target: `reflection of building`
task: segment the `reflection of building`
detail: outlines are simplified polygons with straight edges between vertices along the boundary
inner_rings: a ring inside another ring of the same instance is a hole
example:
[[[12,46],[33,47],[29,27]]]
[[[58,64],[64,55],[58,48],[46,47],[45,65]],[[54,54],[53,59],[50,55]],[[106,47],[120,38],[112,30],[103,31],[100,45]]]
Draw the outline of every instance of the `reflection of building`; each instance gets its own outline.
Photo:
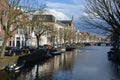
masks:
[[[71,72],[73,67],[74,61],[75,55],[74,57],[75,53],[71,52],[69,53],[65,53],[64,55],[64,53],[59,56],[55,56],[54,58],[48,59],[45,63],[33,66],[35,67],[31,69],[33,70],[28,71],[26,70],[22,73],[19,75],[20,76],[16,78],[20,80],[26,79],[24,80],[32,80],[30,79],[37,80],[49,80],[47,79],[52,80],[54,79],[54,75],[60,74],[57,72],[63,71],[67,71]]]

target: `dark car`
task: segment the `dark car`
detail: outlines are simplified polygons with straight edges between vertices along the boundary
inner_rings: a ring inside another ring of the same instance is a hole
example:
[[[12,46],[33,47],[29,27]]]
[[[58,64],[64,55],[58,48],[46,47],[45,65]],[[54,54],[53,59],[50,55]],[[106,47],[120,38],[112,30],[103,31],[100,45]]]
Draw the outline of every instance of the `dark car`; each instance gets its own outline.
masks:
[[[23,53],[31,53],[35,51],[35,47],[31,46],[23,46],[21,49]]]
[[[47,51],[47,48],[45,46],[41,45],[38,47],[38,50],[45,51]]]
[[[6,47],[5,50],[5,56],[11,56],[16,55],[20,55],[22,51],[20,48],[16,47]]]

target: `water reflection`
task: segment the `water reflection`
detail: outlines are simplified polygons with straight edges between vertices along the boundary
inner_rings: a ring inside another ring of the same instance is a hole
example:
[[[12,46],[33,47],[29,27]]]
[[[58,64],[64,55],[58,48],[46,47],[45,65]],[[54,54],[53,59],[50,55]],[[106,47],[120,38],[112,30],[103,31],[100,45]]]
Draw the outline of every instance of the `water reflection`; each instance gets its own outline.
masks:
[[[40,65],[36,65],[32,70],[32,74],[34,77],[33,78],[37,80],[55,80],[53,79],[57,76],[54,75],[56,75],[61,71],[66,71],[64,72],[68,71],[72,71],[74,59],[74,53],[73,52],[69,52],[64,54],[63,54],[59,56],[54,56],[56,57],[47,60],[44,64]],[[38,73],[35,73],[36,72]]]
[[[24,69],[19,72],[10,72],[1,71],[0,74],[0,80],[120,80],[120,71],[118,72],[115,71],[114,65],[110,63],[107,59],[107,51],[111,48],[109,47],[105,47],[101,46],[103,47],[87,47],[79,49],[76,50],[72,52],[68,52],[64,53],[59,56],[55,56],[54,58],[51,58],[45,61],[33,66],[26,69]]]
[[[74,53],[72,52],[67,52],[65,53],[64,53],[58,56],[56,56],[53,58],[51,58],[47,60],[46,61],[36,65],[33,67],[28,68],[16,73],[17,72],[10,72],[10,73],[3,71],[0,72],[0,80],[53,80],[57,77],[54,75],[57,75],[60,71],[64,72],[68,71],[72,71],[74,62]]]

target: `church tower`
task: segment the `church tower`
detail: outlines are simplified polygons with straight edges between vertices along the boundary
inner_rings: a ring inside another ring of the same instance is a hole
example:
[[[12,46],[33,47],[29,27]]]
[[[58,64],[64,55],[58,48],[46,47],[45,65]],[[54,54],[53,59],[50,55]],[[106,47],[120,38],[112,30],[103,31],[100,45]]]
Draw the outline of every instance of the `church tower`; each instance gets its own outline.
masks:
[[[74,17],[72,15],[71,26],[74,31]]]

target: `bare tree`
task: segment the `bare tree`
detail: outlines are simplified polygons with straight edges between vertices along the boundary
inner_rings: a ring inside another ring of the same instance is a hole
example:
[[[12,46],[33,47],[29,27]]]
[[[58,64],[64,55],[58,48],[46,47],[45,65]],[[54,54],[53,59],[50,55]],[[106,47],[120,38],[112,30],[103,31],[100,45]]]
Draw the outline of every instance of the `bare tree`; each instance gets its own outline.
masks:
[[[53,45],[56,44],[54,43],[58,41],[56,40],[58,35],[57,29],[54,25],[50,27],[49,26],[49,31],[48,31],[50,43]]]
[[[63,41],[64,45],[65,48],[66,46],[65,47],[66,42],[71,42],[71,41],[73,38],[73,34],[71,29],[69,28],[63,28],[59,31],[61,32],[60,35],[60,39],[63,39],[64,43]]]
[[[13,34],[21,25],[26,24],[27,20],[27,17],[21,9],[19,8],[19,4],[20,0],[4,0],[4,4],[0,2],[0,6],[1,4],[4,10],[4,13],[2,14],[0,14],[0,23],[2,28],[4,32],[4,37],[1,50],[0,51],[1,57],[5,57],[4,56],[5,47],[9,38],[13,36]]]
[[[46,22],[46,16],[41,13],[37,14],[39,15],[34,15],[31,23],[32,23],[33,29],[34,30],[37,41],[37,48],[39,45],[39,41],[41,36],[44,35],[45,35],[46,32],[49,31],[51,26],[53,26],[53,25]]]
[[[88,5],[88,9],[87,10],[89,18],[86,22],[90,24],[96,28],[100,29],[108,33],[113,35],[114,39],[116,39],[116,43],[118,43],[120,39],[120,1],[118,0],[87,0],[88,4],[86,5]],[[119,47],[117,44],[116,47]],[[118,36],[115,36],[116,35]]]

